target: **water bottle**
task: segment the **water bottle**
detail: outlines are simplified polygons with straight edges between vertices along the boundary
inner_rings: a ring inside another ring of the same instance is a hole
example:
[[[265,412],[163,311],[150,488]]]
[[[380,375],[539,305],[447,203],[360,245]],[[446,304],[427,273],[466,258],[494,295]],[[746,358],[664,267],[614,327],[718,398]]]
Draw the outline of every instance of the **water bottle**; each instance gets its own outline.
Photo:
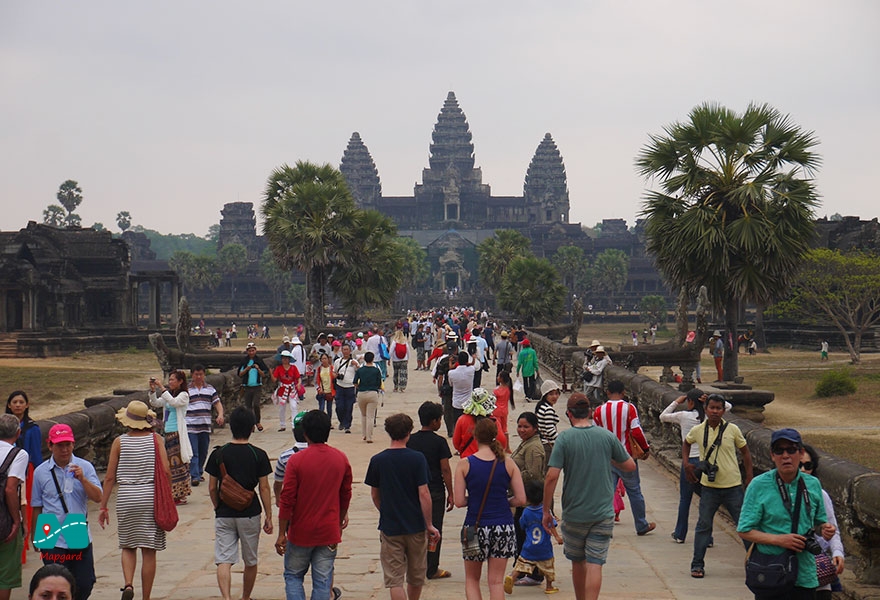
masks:
[[[65,468],[64,489],[64,493],[69,494],[73,492],[75,476],[71,463]]]

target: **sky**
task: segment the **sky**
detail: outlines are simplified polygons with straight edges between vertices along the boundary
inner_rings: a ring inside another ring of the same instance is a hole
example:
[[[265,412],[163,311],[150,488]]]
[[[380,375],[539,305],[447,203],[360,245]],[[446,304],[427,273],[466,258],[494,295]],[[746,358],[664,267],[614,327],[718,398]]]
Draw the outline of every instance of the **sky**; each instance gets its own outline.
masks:
[[[635,173],[634,158],[651,136],[708,100],[741,112],[750,102],[769,103],[819,139],[823,165],[814,176],[821,201],[815,216],[856,215],[869,219],[879,216],[871,146],[880,134],[880,2],[811,0],[551,1],[338,1],[306,2],[210,0],[131,2],[100,0],[86,2],[9,0],[0,4],[0,231],[16,230],[41,217],[65,179],[78,180],[85,198],[77,211],[86,227],[98,221],[114,231],[117,212],[129,210],[134,224],[164,232],[206,234],[226,202],[253,202],[258,208],[268,175],[278,165],[303,160],[338,165],[352,132],[359,132],[378,168],[384,196],[410,195],[428,161],[432,129],[449,90],[454,91],[472,132],[476,162],[494,195],[521,195],[527,166],[546,131],[551,133],[564,159],[571,201],[570,220],[591,226],[605,218],[623,218],[633,226],[649,183]]]

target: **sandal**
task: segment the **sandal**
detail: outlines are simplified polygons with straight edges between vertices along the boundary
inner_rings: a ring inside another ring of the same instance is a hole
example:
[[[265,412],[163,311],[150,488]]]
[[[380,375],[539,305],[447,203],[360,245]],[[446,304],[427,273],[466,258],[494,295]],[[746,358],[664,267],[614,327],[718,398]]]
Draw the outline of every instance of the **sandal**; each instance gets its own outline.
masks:
[[[261,423],[258,423],[256,426],[257,430],[260,432],[262,432],[264,429]]]
[[[451,577],[451,572],[442,569],[438,569],[433,576],[430,577],[430,579],[436,579],[447,578]]]
[[[124,587],[119,591],[122,591],[121,600],[133,600],[134,596],[134,591],[133,586],[129,584]]]
[[[692,568],[690,573],[692,578],[698,578],[696,579],[704,578],[705,573],[703,569],[701,568]]]

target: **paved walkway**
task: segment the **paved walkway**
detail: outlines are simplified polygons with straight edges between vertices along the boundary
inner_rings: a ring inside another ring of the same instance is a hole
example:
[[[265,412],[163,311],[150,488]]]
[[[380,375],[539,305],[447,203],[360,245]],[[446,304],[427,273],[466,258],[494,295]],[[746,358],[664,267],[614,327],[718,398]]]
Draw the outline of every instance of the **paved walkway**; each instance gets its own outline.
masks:
[[[731,527],[716,519],[714,548],[708,551],[705,580],[693,580],[689,575],[692,532],[695,524],[697,501],[692,505],[689,544],[677,545],[669,538],[675,524],[678,500],[678,481],[652,459],[640,464],[643,491],[647,502],[648,519],[657,522],[657,529],[646,537],[636,537],[628,503],[612,542],[608,563],[605,567],[602,598],[637,599],[701,599],[708,596],[727,599],[752,598],[744,586],[743,549]],[[356,407],[355,429],[350,435],[334,430],[328,443],[346,452],[353,466],[354,490],[349,522],[336,563],[336,583],[349,599],[389,598],[382,584],[377,526],[378,516],[363,480],[370,457],[384,448],[387,438],[381,430],[381,419],[395,412],[408,412],[417,424],[417,407],[426,400],[438,400],[428,372],[410,372],[407,392],[387,394],[384,407],[380,409],[380,428],[375,435],[376,444],[368,445],[361,440],[359,414]],[[195,488],[187,505],[180,507],[180,524],[168,537],[168,550],[158,553],[158,569],[153,599],[219,599],[213,557],[213,515],[205,485]],[[97,504],[90,513],[98,579],[92,597],[96,600],[116,600],[122,583],[120,560],[114,523],[103,531],[97,525]],[[441,566],[454,574],[450,579],[429,582],[421,596],[427,600],[464,598],[464,576],[457,534],[465,513],[458,509],[447,514]],[[273,550],[274,535],[261,537],[259,574],[252,598],[263,600],[284,598],[282,559]],[[270,404],[264,408],[265,432],[253,434],[251,441],[268,452],[273,461],[282,450],[292,445],[291,431],[277,432],[277,413]],[[573,598],[569,563],[562,555],[561,547],[556,547],[556,565],[561,592],[554,597],[562,600]],[[545,598],[540,588],[515,588],[513,598]],[[511,410],[512,447],[519,443],[512,420],[523,410],[534,410],[534,404],[517,403],[517,410]],[[233,597],[241,597],[241,562],[233,568]],[[33,551],[25,568],[25,584],[41,562]],[[227,428],[215,435],[211,444],[229,441]],[[312,388],[302,409],[317,408]],[[26,599],[26,591],[22,589],[13,591],[13,599]],[[484,598],[489,596],[484,584]],[[564,406],[565,395],[558,406]]]

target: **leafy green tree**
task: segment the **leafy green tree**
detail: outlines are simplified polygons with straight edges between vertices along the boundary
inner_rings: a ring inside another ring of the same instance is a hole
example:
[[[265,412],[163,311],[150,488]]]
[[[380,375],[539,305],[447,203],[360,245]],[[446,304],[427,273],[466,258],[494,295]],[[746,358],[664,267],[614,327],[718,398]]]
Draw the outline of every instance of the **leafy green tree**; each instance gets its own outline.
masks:
[[[584,273],[589,270],[589,265],[584,252],[582,248],[575,246],[561,246],[553,256],[550,261],[560,274],[563,283],[568,289],[570,294],[575,294],[580,293],[584,290],[578,285],[584,278]]]
[[[156,253],[158,260],[168,260],[178,250],[188,251],[196,255],[216,256],[217,250],[217,244],[192,233],[178,234],[163,234],[151,229],[147,229],[140,225],[131,226],[132,231],[144,233],[150,241],[152,250]]]
[[[399,237],[396,241],[399,247],[399,251],[401,258],[401,287],[413,289],[423,286],[427,281],[430,274],[430,270],[425,250],[412,238],[408,237]]]
[[[122,211],[117,214],[116,219],[117,226],[123,233],[131,227],[131,216],[129,211]]]
[[[43,223],[59,227],[64,224],[65,212],[63,207],[51,203],[43,212]]]
[[[643,207],[647,250],[672,289],[684,286],[691,295],[702,285],[707,286],[709,301],[717,311],[724,313],[726,339],[737,339],[737,321],[742,301],[765,305],[785,294],[814,236],[813,208],[817,200],[811,176],[821,158],[811,150],[818,143],[812,132],[805,132],[769,105],[750,104],[741,115],[718,104],[707,103],[693,108],[687,120],[667,126],[664,135],[652,135],[635,160],[640,175],[657,181],[661,190],[648,192]],[[724,378],[730,380],[738,374],[737,347],[726,345],[723,364]]]
[[[374,210],[357,210],[354,215],[353,236],[349,245],[341,249],[339,262],[334,263],[329,280],[330,287],[345,309],[350,320],[354,321],[367,309],[373,307],[389,307],[401,286],[403,267],[405,260],[394,222],[388,217]]]
[[[230,311],[236,313],[235,297],[236,283],[236,278],[247,270],[248,263],[247,252],[246,248],[239,244],[228,244],[221,249],[218,253],[217,262],[220,272],[229,277],[230,281],[231,294],[230,299]]]
[[[294,167],[283,165],[272,172],[267,181],[261,212],[264,218],[263,231],[277,263],[283,269],[297,268],[306,274],[308,296],[305,314],[306,324],[312,334],[324,326],[325,288],[329,274],[334,265],[344,265],[351,255],[341,256],[340,251],[350,247],[354,240],[353,236],[356,207],[341,172],[327,164],[319,165],[299,160]],[[360,262],[367,262],[364,256],[359,256]]]
[[[263,278],[272,293],[272,305],[274,310],[281,311],[284,297],[291,285],[291,271],[279,268],[271,251],[268,248],[263,251],[260,261],[260,271]]]
[[[668,314],[666,302],[663,296],[657,295],[646,295],[641,299],[639,307],[642,321],[649,325],[656,323],[659,328],[664,328],[667,320]]]
[[[66,180],[59,186],[59,190],[56,195],[58,202],[64,207],[68,214],[73,213],[83,200],[82,191],[77,182],[73,180]]]
[[[95,222],[90,228],[96,231],[105,231],[106,229],[102,222]]]
[[[287,301],[294,311],[304,311],[307,297],[306,286],[302,284],[291,284],[287,290]]]
[[[619,294],[624,290],[628,277],[628,269],[629,259],[624,251],[617,249],[607,249],[596,256],[592,267],[593,289],[596,293],[606,297],[612,297]]]
[[[220,227],[219,223],[210,226],[207,234],[205,239],[211,242],[216,243],[219,241]]]
[[[528,325],[533,325],[536,320],[549,323],[555,322],[563,313],[567,290],[559,281],[559,276],[548,259],[539,259],[533,256],[526,256],[512,259],[505,273],[497,299],[500,307],[511,312]]]
[[[486,239],[478,245],[477,250],[479,254],[478,272],[480,281],[486,289],[495,293],[501,288],[505,272],[513,259],[526,256],[533,256],[530,249],[531,244],[528,238],[518,231],[514,230],[496,230],[494,237]]]
[[[199,292],[213,291],[218,287],[221,278],[216,261],[211,256],[197,255],[187,251],[176,251],[169,260],[169,265],[178,275],[183,285],[185,294]],[[202,317],[204,316],[204,297],[200,305]]]
[[[815,249],[807,253],[804,262],[795,279],[791,297],[773,306],[773,313],[819,323],[828,320],[839,330],[846,342],[847,349],[853,364],[860,362],[862,340],[865,333],[880,323],[880,257],[874,254],[857,251],[845,254],[829,249]]]

